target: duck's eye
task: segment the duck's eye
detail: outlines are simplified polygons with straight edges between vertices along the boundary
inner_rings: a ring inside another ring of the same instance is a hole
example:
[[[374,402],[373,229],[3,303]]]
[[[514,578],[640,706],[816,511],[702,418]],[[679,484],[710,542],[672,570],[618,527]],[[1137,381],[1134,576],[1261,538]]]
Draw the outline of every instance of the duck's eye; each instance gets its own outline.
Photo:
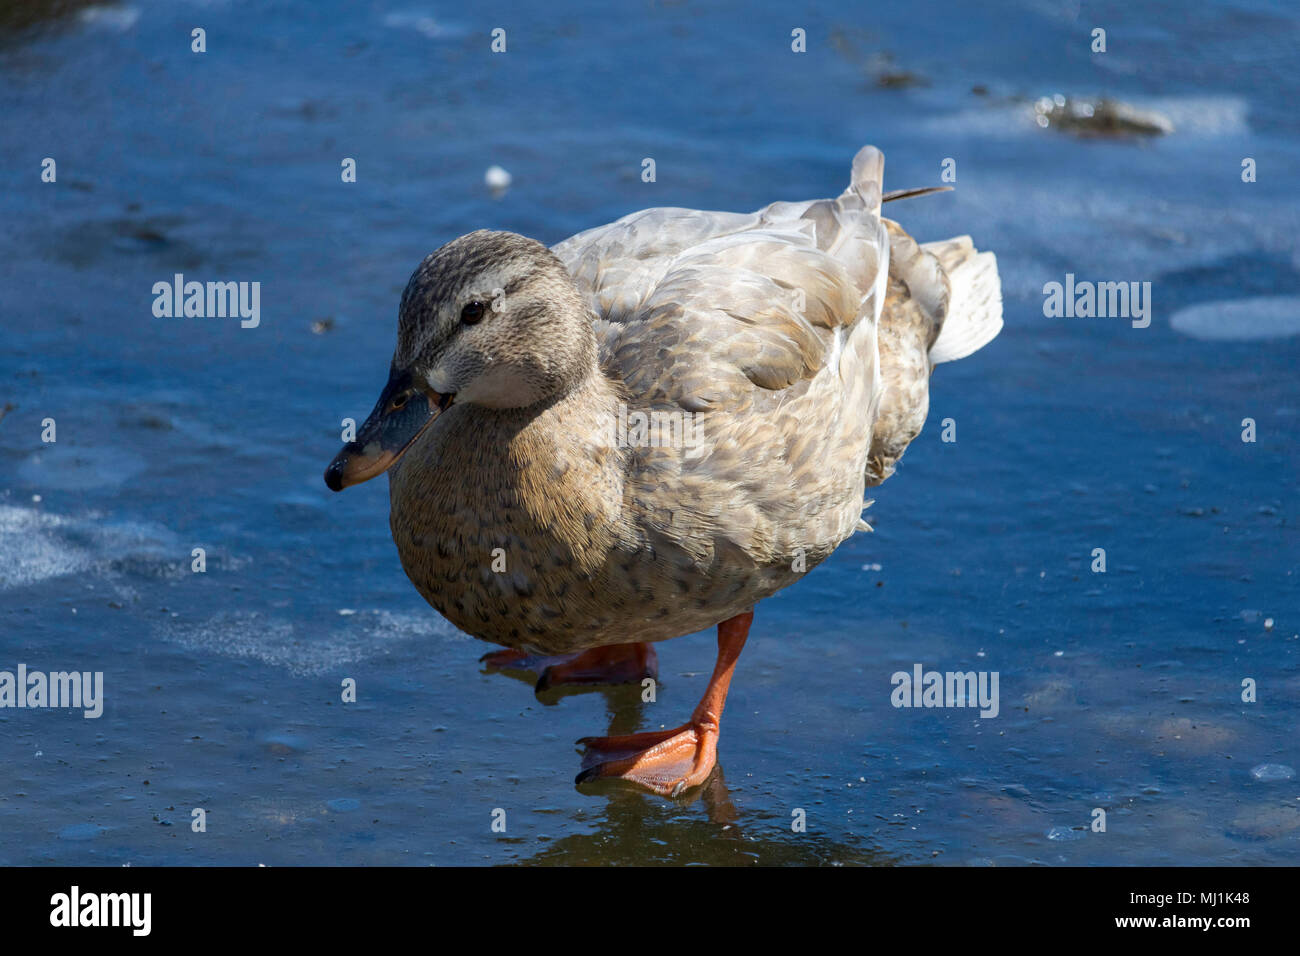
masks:
[[[406,404],[411,396],[411,392],[403,392],[395,396],[391,401],[391,410],[396,411],[402,409]]]
[[[461,321],[465,324],[471,325],[481,321],[486,312],[486,306],[484,302],[478,300],[474,300],[465,305],[462,310],[461,317]]]

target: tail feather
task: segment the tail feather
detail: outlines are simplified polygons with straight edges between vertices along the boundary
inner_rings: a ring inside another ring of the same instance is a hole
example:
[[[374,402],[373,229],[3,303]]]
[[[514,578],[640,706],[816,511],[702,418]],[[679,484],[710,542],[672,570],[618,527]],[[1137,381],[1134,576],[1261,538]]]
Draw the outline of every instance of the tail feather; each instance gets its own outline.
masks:
[[[860,197],[867,211],[873,215],[879,215],[881,207],[882,199],[884,157],[880,150],[873,146],[868,145],[859,150],[853,160],[850,185],[841,197],[841,205],[846,197],[853,195]]]
[[[951,239],[923,244],[921,248],[935,256],[948,277],[950,289],[948,309],[938,336],[929,353],[930,361],[935,364],[957,360],[968,356],[993,340],[1003,327],[1001,288],[995,255],[991,252],[978,252],[968,235]]]

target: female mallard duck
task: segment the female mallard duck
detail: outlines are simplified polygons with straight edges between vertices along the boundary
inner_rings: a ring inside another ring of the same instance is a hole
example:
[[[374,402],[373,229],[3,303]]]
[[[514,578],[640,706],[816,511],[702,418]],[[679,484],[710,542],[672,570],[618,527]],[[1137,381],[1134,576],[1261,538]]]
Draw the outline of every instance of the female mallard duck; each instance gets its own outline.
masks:
[[[402,295],[396,348],[387,382],[372,413],[324,474],[333,491],[390,471],[391,529],[405,572],[427,601],[461,630],[509,649],[487,656],[494,665],[531,666],[543,671],[540,686],[636,679],[655,670],[650,644],[718,625],[718,658],[708,689],[687,724],[668,731],[585,739],[584,779],[621,778],[667,796],[704,782],[712,769],[724,699],[757,602],[799,579],[864,524],[864,488],[882,482],[925,422],[932,365],[966,356],[990,341],[1002,327],[1000,287],[993,254],[976,252],[967,236],[921,246],[894,222],[880,217],[882,194],[883,154],[868,146],[855,157],[850,186],[838,199],[774,204],[751,214],[653,208],[574,236],[551,249],[514,233],[477,231],[446,244],[421,262]]]

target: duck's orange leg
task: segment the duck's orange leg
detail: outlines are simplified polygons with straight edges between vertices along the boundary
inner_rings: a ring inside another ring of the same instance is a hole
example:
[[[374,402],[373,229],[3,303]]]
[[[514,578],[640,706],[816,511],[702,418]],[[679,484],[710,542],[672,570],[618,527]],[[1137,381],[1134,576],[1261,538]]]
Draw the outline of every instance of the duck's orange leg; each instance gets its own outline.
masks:
[[[645,678],[657,678],[658,668],[657,655],[652,645],[643,641],[595,648],[575,654],[550,656],[531,655],[526,652],[509,649],[485,654],[480,660],[492,669],[526,671],[537,675],[536,692],[541,693],[553,687],[577,685],[589,686],[639,682]]]
[[[675,796],[689,788],[704,783],[714,768],[721,716],[735,665],[746,641],[753,614],[750,610],[718,625],[718,655],[714,670],[704,694],[688,724],[669,730],[610,737],[588,737],[578,741],[586,750],[577,783],[610,778],[625,780],[662,796]]]

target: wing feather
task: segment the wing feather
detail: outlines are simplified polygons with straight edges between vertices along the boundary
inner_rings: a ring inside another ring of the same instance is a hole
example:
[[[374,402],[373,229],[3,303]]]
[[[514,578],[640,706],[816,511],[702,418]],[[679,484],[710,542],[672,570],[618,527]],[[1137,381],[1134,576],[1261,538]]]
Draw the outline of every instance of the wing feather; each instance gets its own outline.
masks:
[[[606,226],[579,234],[555,247],[597,316],[603,362],[608,372],[623,381],[632,399],[648,405],[671,403],[693,412],[724,408],[739,412],[766,398],[755,391],[780,392],[810,381],[834,358],[838,364],[843,336],[835,334],[864,318],[874,322],[879,307],[873,300],[882,267],[887,268],[889,239],[864,197],[851,186],[840,199],[776,204],[749,215],[664,208],[645,210]]]

